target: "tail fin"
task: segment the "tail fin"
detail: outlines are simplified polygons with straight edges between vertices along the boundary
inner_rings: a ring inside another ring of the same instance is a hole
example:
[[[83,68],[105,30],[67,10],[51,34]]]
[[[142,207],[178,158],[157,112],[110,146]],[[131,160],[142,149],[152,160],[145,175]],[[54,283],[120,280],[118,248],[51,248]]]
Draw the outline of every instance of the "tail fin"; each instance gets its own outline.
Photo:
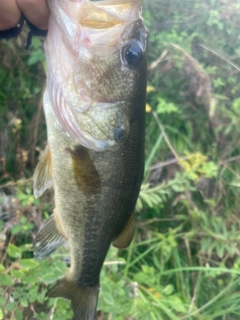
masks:
[[[56,285],[47,292],[47,297],[60,297],[65,298],[71,300],[73,312],[74,312],[75,320],[94,320],[95,318],[98,298],[99,288],[99,283],[95,286],[91,287],[81,287],[75,282],[70,281],[65,278],[63,280],[59,280]]]

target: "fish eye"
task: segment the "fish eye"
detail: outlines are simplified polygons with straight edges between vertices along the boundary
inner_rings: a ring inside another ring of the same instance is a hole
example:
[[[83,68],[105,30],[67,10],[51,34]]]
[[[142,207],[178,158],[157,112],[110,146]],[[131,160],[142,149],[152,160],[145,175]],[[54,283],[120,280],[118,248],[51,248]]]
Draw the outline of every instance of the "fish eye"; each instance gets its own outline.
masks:
[[[123,51],[123,59],[125,63],[126,64],[131,68],[137,67],[141,62],[143,57],[143,50],[141,46],[136,42],[132,42],[125,47]]]

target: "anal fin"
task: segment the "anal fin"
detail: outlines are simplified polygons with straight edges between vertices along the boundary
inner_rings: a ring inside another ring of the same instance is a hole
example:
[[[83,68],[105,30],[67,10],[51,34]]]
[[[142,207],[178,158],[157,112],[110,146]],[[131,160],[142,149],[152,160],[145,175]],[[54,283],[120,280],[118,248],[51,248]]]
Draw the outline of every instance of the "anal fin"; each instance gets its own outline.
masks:
[[[49,219],[44,226],[39,232],[35,238],[34,240],[32,249],[34,250],[34,255],[36,260],[42,260],[47,258],[48,257],[62,245],[63,245],[66,239],[66,238],[63,233],[61,227],[59,227],[60,222],[58,217],[55,210],[55,212]]]
[[[135,216],[134,212],[133,212],[126,226],[119,236],[117,237],[113,243],[114,246],[118,248],[127,248],[131,242],[134,236],[135,226],[135,222],[134,218]]]
[[[52,183],[52,165],[50,149],[49,149],[48,145],[47,145],[43,153],[35,170],[33,178],[34,182],[34,196],[37,198],[42,195],[47,188],[49,188]]]

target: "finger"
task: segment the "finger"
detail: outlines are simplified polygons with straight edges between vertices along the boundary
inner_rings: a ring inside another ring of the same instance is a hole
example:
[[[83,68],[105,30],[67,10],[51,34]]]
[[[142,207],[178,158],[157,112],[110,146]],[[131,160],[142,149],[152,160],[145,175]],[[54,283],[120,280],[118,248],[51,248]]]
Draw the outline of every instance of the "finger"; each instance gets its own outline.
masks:
[[[46,30],[48,28],[48,24],[49,10],[46,0],[17,0],[17,3],[20,9],[23,13],[27,19],[29,21],[35,26],[42,30]]]
[[[16,27],[20,19],[21,13],[16,3],[16,0],[11,0],[3,1],[5,0],[0,0],[0,30],[6,30],[11,28]]]

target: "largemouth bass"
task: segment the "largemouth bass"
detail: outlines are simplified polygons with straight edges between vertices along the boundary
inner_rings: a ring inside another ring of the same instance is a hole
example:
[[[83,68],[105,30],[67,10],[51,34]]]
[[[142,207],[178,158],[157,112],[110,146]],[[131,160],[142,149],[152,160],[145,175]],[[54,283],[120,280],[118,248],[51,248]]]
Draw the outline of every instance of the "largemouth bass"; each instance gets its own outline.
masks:
[[[44,98],[44,106],[48,135],[48,145],[36,169],[34,176],[34,193],[38,198],[53,182],[55,193],[55,207],[53,215],[36,237],[34,242],[36,259],[45,259],[67,240],[70,248],[71,265],[64,279],[60,280],[47,294],[51,297],[63,297],[71,300],[76,320],[93,320],[96,312],[99,288],[99,274],[111,242],[118,248],[126,248],[134,236],[134,210],[143,175],[144,161],[145,102],[146,82],[146,32],[141,13],[141,3],[137,0],[107,0],[101,1],[73,0],[49,0],[51,14],[48,35],[44,45],[47,61],[47,86]]]

